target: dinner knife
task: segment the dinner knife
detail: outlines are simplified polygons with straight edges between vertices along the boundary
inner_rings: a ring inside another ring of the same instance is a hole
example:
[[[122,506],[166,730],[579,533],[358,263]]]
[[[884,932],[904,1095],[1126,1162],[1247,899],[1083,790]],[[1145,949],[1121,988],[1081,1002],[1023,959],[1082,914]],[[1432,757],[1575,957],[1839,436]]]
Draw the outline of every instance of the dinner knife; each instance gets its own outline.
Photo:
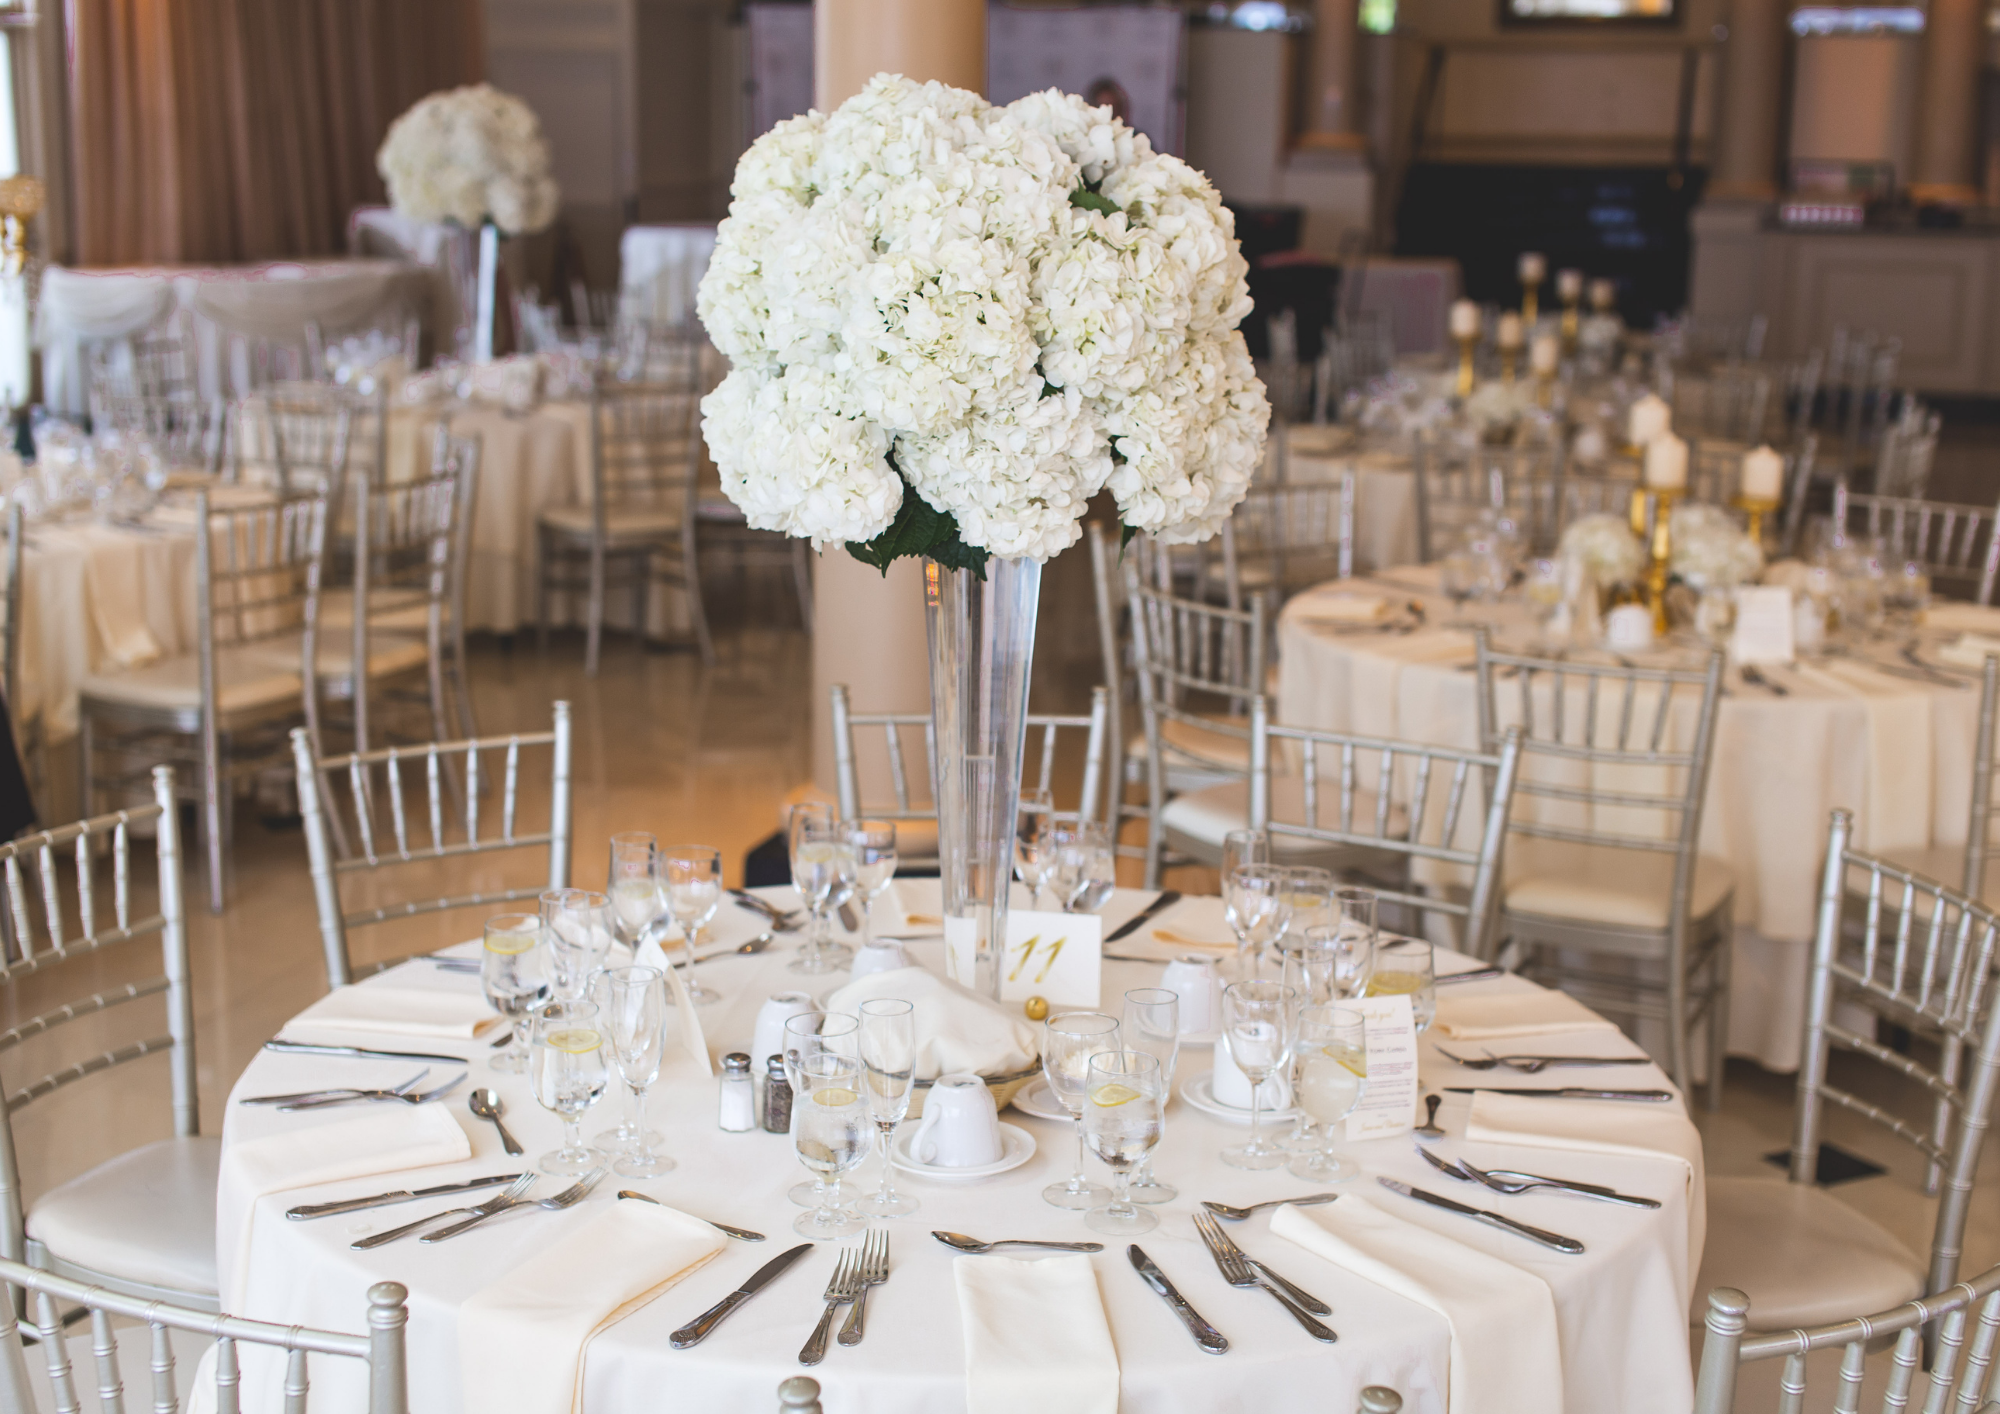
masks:
[[[676,1349],[686,1349],[706,1338],[720,1322],[814,1247],[813,1243],[805,1242],[776,1256],[757,1270],[735,1291],[690,1323],[671,1335],[669,1344]]]
[[[443,1063],[463,1066],[469,1063],[464,1056],[384,1050],[347,1046],[324,1045],[275,1040],[264,1042],[263,1050],[286,1054],[302,1054],[371,1059],[384,1058]]]
[[[293,1207],[284,1214],[289,1220],[305,1220],[401,1203],[418,1199],[462,1192],[512,1183],[521,1176],[516,1173],[496,1175],[415,1190],[397,1190],[362,1198]]]
[[[1485,1092],[1512,1095],[1580,1099],[1650,1102],[1664,1102],[1677,1098],[1672,1091],[1652,1089],[1599,1089],[1579,1087],[1546,1088],[1522,1087],[1463,1086],[1442,1088],[1451,1093],[1470,1093]]]
[[[1140,912],[1102,940],[1107,943],[1118,941],[1133,933],[1149,920],[1180,901],[1183,895],[1179,890],[1164,890]]]
[[[1402,1195],[1503,1228],[1569,1255],[1583,1254],[1585,1245],[1574,1239],[1522,1223],[1495,1212],[1472,1207],[1385,1176],[1377,1176],[1380,1185]]]
[[[1498,967],[1485,967],[1438,975],[1434,978],[1434,985],[1441,985],[1488,980],[1507,975],[1505,969]]]
[[[1230,1348],[1227,1339],[1203,1318],[1177,1290],[1153,1261],[1136,1243],[1128,1246],[1128,1259],[1144,1281],[1167,1302],[1184,1323],[1200,1348],[1208,1353],[1224,1353]]]

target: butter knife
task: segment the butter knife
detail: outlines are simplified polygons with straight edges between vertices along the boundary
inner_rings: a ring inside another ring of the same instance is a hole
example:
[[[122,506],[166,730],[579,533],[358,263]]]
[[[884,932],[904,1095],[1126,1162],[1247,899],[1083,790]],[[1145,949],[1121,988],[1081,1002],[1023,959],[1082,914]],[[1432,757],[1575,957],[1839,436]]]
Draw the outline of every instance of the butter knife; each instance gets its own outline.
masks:
[[[725,1318],[814,1247],[813,1243],[805,1242],[776,1256],[757,1270],[735,1291],[690,1323],[671,1335],[669,1344],[676,1349],[686,1349],[700,1342]]]
[[[401,1203],[418,1199],[469,1191],[512,1183],[521,1176],[517,1173],[496,1175],[416,1190],[397,1190],[367,1197],[334,1202],[297,1206],[286,1211],[286,1218],[294,1220],[305,1220]]]
[[[1391,1191],[1507,1230],[1569,1255],[1583,1254],[1585,1247],[1580,1241],[1522,1223],[1495,1212],[1472,1207],[1385,1176],[1378,1176],[1378,1183]]]
[[[1103,939],[1105,943],[1115,942],[1130,935],[1152,918],[1182,900],[1181,892],[1174,890],[1164,890],[1138,914]]]
[[[1135,1243],[1128,1246],[1128,1256],[1132,1265],[1146,1283],[1165,1300],[1187,1327],[1199,1347],[1207,1353],[1224,1353],[1230,1348],[1227,1339],[1203,1318],[1182,1296],[1148,1255]]]
[[[1525,1087],[1463,1086],[1459,1087],[1440,1087],[1451,1093],[1470,1093],[1485,1092],[1524,1096],[1621,1101],[1666,1102],[1676,1098],[1672,1091],[1652,1089],[1597,1089],[1581,1087],[1548,1088]]]

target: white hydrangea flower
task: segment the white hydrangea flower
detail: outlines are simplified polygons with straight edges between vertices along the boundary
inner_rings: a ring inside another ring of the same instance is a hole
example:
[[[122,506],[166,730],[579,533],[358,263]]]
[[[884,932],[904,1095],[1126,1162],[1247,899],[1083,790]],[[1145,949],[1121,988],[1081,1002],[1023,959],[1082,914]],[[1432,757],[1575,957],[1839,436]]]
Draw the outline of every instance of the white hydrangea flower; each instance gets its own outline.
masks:
[[[489,218],[508,235],[530,234],[551,225],[560,207],[560,192],[550,173],[549,150],[534,112],[524,101],[482,83],[428,95],[393,122],[377,154],[377,167],[388,188],[391,204],[401,215],[423,222],[452,221],[471,228]]]

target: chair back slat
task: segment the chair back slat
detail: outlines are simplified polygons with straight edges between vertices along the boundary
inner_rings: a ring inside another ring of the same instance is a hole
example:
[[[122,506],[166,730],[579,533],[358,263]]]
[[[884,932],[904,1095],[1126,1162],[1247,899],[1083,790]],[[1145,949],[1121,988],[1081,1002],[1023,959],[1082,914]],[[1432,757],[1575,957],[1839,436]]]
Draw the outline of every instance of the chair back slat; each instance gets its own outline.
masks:
[[[2000,507],[1938,502],[1905,497],[1851,492],[1844,479],[1835,485],[1831,527],[1837,544],[1853,537],[1885,542],[1885,554],[1922,565],[1934,582],[1954,583],[1970,588],[1979,604],[1992,604],[1996,576],[2000,576],[2000,534],[1996,533]]]

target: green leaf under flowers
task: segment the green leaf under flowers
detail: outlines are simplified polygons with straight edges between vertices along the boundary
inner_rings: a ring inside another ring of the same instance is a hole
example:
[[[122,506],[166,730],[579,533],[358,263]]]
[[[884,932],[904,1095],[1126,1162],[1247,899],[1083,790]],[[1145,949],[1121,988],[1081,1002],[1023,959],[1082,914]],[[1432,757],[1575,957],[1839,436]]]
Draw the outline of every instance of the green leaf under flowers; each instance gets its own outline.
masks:
[[[1075,207],[1098,212],[1105,215],[1119,214],[1122,209],[1113,201],[1099,192],[1091,190],[1086,187],[1080,187],[1070,192],[1069,201]]]
[[[1122,554],[1139,532],[1139,528],[1128,524],[1121,524],[1121,530],[1120,549]]]
[[[868,542],[848,542],[847,549],[853,557],[886,575],[889,565],[902,557],[928,557],[951,569],[970,569],[983,581],[987,550],[963,542],[955,518],[930,506],[906,481],[903,499],[889,528]]]

